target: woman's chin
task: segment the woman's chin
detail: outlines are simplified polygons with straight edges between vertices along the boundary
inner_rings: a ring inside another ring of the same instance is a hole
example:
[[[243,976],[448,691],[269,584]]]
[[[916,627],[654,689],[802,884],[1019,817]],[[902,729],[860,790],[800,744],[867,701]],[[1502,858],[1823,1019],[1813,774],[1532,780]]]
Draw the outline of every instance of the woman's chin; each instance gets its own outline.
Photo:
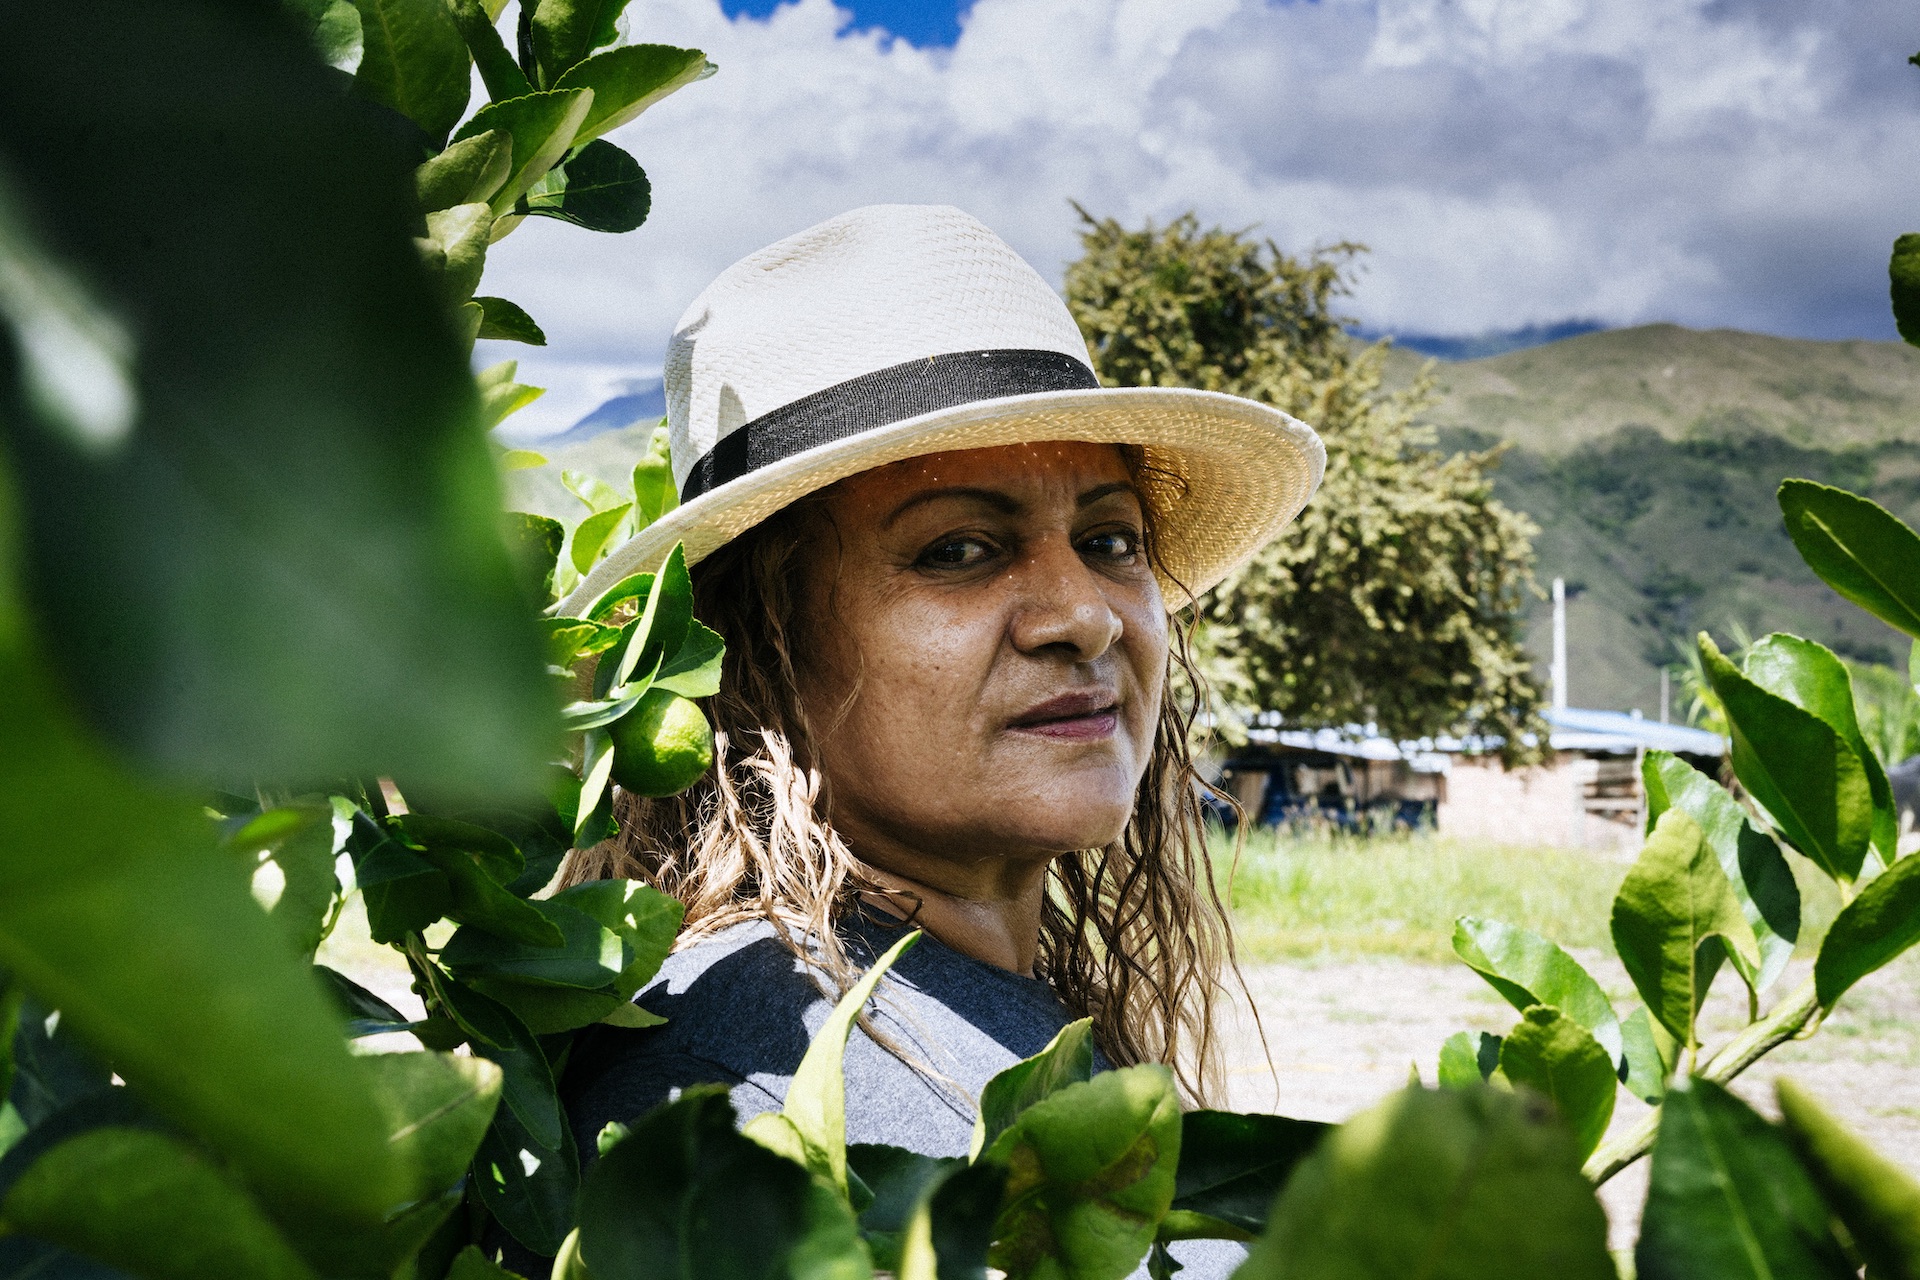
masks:
[[[1132,815],[1132,795],[1127,795],[1122,803],[1105,804],[1088,802],[1090,798],[1083,794],[1071,797],[1063,796],[1052,803],[1041,802],[1028,814],[1011,808],[1001,813],[1001,830],[1014,838],[1008,842],[1057,852],[1104,847],[1122,837]]]

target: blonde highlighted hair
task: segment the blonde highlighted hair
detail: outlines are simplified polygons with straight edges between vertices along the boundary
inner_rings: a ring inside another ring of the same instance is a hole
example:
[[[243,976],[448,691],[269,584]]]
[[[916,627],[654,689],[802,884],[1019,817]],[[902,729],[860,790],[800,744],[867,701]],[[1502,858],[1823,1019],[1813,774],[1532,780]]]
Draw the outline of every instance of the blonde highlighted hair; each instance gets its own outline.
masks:
[[[832,826],[832,797],[810,750],[817,733],[803,707],[795,622],[802,616],[803,560],[817,495],[776,515],[694,568],[696,616],[723,636],[727,650],[721,693],[705,702],[715,729],[715,768],[689,791],[665,800],[617,794],[618,837],[569,856],[563,884],[618,877],[646,881],[686,905],[681,948],[742,922],[764,921],[832,987],[844,991],[858,975],[835,926],[867,895],[901,898],[875,881]],[[1228,972],[1239,978],[1229,921],[1210,859],[1201,795],[1208,788],[1192,764],[1189,741],[1205,700],[1205,686],[1190,658],[1190,626],[1174,626],[1168,679],[1149,763],[1123,836],[1111,845],[1061,854],[1049,868],[1035,969],[1072,1013],[1092,1018],[1094,1040],[1112,1064],[1167,1063],[1191,1103],[1218,1102],[1224,1084],[1216,1006]],[[1128,448],[1147,514],[1146,549],[1153,556],[1152,477]]]

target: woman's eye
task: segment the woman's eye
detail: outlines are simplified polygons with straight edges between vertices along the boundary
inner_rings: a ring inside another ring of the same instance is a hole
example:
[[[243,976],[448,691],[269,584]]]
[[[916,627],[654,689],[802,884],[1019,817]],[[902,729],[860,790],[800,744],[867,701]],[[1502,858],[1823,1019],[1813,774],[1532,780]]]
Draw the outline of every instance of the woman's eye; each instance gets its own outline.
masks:
[[[1116,530],[1096,534],[1083,541],[1082,546],[1085,552],[1097,558],[1116,561],[1128,559],[1138,552],[1140,540],[1137,534],[1126,530]]]
[[[991,548],[979,539],[969,538],[955,538],[936,543],[921,555],[921,564],[944,568],[968,567],[982,563],[991,555]]]

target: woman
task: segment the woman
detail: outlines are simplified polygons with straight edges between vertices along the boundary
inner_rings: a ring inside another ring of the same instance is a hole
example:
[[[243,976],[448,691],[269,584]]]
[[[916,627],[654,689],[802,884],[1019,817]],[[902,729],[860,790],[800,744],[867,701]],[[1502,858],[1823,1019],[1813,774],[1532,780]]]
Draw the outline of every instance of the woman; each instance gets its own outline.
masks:
[[[881,206],[852,211],[781,242],[730,267],[689,309],[672,340],[666,374],[672,453],[684,504],[610,556],[564,606],[579,612],[609,585],[684,542],[696,582],[696,613],[727,640],[724,687],[709,709],[716,727],[716,768],[687,795],[661,802],[621,795],[618,839],[572,856],[567,881],[623,875],[652,882],[688,906],[680,948],[637,1002],[669,1021],[645,1032],[604,1029],[577,1049],[565,1086],[582,1151],[607,1121],[631,1119],[692,1082],[725,1081],[742,1118],[780,1107],[790,1075],[839,990],[908,926],[927,934],[891,973],[846,1054],[848,1138],[952,1156],[968,1151],[976,1096],[992,1074],[1041,1049],[1072,1018],[1092,1017],[1098,1065],[1167,1062],[1196,1103],[1219,1091],[1213,1008],[1233,948],[1207,855],[1187,732],[1196,709],[1176,705],[1167,677],[1186,660],[1169,614],[1243,562],[1297,513],[1318,482],[1324,457],[1313,431],[1269,407],[1213,393],[1159,388],[1099,390],[1076,325],[1048,285],[983,225],[951,207]]]

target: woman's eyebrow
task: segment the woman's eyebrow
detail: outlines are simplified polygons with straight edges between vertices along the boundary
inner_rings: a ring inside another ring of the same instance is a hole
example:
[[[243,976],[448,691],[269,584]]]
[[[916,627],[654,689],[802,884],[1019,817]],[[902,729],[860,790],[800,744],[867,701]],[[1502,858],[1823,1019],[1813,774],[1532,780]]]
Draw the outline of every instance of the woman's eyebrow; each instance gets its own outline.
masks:
[[[920,505],[939,500],[953,498],[977,501],[1002,514],[1017,514],[1023,507],[1018,500],[1003,492],[980,487],[953,486],[925,490],[905,500],[885,518],[882,527],[889,527],[908,511]]]
[[[1116,481],[1094,487],[1080,494],[1075,505],[1079,508],[1084,508],[1116,493],[1130,494],[1139,500],[1139,494],[1135,485],[1130,481]]]

